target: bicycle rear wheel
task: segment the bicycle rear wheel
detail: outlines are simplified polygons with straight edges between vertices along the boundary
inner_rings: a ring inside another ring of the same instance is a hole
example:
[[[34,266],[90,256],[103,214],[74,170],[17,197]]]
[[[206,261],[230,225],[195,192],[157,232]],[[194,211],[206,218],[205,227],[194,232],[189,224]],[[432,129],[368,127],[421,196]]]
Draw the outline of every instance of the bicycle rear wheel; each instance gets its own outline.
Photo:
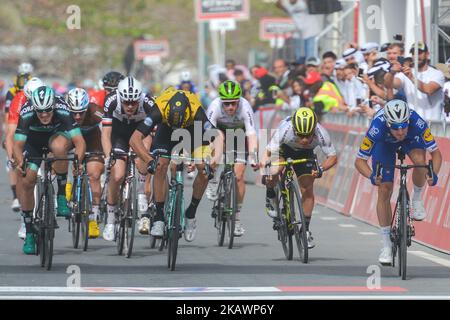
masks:
[[[298,182],[294,179],[290,187],[290,197],[289,195],[290,203],[290,225],[293,230],[299,254],[300,260],[304,263],[308,263],[308,248],[306,228],[304,210],[303,212],[301,197],[299,190]]]
[[[171,215],[170,224],[168,230],[168,266],[172,272],[175,270],[177,255],[178,247],[178,243],[180,236],[181,231],[181,227],[180,223],[181,221],[182,199],[182,186],[177,184],[175,195],[175,201],[173,209]]]
[[[278,239],[281,243],[285,256],[287,260],[293,260],[293,246],[292,235],[293,234],[289,233],[287,220],[286,219],[286,210],[290,210],[288,203],[285,203],[285,199],[280,191],[284,186],[280,183],[276,191],[277,195],[276,199],[277,199],[276,207],[277,213],[277,217],[274,223],[274,228],[276,228],[278,235]]]
[[[405,191],[401,192],[400,207],[400,217],[399,222],[400,220],[399,233],[400,237],[399,242],[399,274],[402,278],[402,280],[406,280],[407,268],[407,255],[408,225],[408,221],[407,219],[409,214],[408,211],[408,205],[407,196]]]

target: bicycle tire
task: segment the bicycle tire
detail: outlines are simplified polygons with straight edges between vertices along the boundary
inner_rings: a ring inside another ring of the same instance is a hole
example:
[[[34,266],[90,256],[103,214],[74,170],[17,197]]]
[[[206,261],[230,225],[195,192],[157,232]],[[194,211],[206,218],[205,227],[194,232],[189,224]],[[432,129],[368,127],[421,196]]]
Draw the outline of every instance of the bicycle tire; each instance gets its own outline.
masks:
[[[71,192],[71,206],[70,208],[71,212],[70,221],[72,237],[72,243],[74,248],[77,249],[79,245],[80,231],[80,221],[79,204],[76,198],[77,196],[77,179],[74,179]]]
[[[126,234],[127,252],[126,257],[129,258],[131,257],[133,249],[135,232],[135,226],[137,218],[138,205],[138,201],[136,196],[137,192],[136,185],[136,177],[132,177],[130,183],[130,187],[128,191],[128,195],[127,199],[128,203],[127,210],[125,227],[126,229]]]
[[[408,214],[407,210],[408,206],[407,200],[407,196],[404,190],[401,195],[401,204],[400,211],[401,215],[400,220],[400,244],[399,242],[400,249],[399,253],[400,259],[399,267],[402,280],[406,280],[407,270],[407,247],[408,231],[407,233],[408,226],[408,222],[407,220]]]
[[[125,230],[124,225],[125,221],[124,216],[126,212],[125,210],[124,212],[124,201],[126,201],[123,196],[125,184],[122,184],[120,190],[120,199],[118,211],[118,219],[117,223],[115,227],[116,237],[115,235],[116,241],[116,246],[118,255],[122,255],[123,254],[124,246]]]
[[[40,223],[42,220],[42,206],[43,188],[43,184],[42,180],[40,176],[38,176],[36,186],[34,192],[34,196],[36,200],[35,207],[33,211],[34,218],[33,227],[35,235],[35,240],[36,256],[40,256],[40,245],[41,241],[40,236],[41,232],[40,231],[41,227]]]
[[[224,218],[224,214],[223,209],[224,205],[223,200],[225,196],[225,193],[223,189],[224,183],[224,175],[222,174],[218,187],[217,192],[218,197],[216,201],[215,200],[213,206],[213,210],[217,210],[216,214],[215,221],[217,232],[217,236],[218,246],[221,247],[224,245],[225,236],[226,230],[226,219]]]
[[[278,239],[282,245],[283,251],[287,260],[293,260],[293,251],[292,234],[289,234],[287,224],[286,216],[283,212],[288,206],[285,201],[280,191],[284,187],[280,182],[276,189],[277,197],[276,196],[277,201],[276,205],[278,225],[277,231],[278,235]]]
[[[89,239],[89,217],[92,211],[91,204],[91,199],[89,182],[87,174],[82,177],[82,196],[81,203],[82,205],[80,209],[81,219],[80,226],[81,224],[82,245],[83,251],[87,251],[88,247]]]
[[[302,205],[301,196],[299,191],[299,187],[295,178],[290,187],[290,204],[291,208],[290,215],[290,224],[293,229],[298,251],[300,260],[304,263],[308,263],[308,247],[307,238],[306,227],[304,223],[306,221]],[[298,209],[296,211],[296,204]]]
[[[150,229],[153,225],[156,213],[155,210],[155,204],[153,198],[149,204],[148,211],[150,222]],[[151,250],[156,248],[156,237],[153,237],[149,229],[149,242]]]
[[[233,249],[234,240],[235,236],[234,235],[236,219],[237,201],[237,191],[236,178],[234,172],[231,172],[229,176],[229,192],[225,192],[228,196],[228,204],[227,209],[230,213],[227,213],[227,223],[228,245],[228,249]]]
[[[182,198],[183,193],[182,192],[182,188],[181,184],[176,186],[175,197],[174,210],[172,211],[173,215],[172,216],[171,223],[168,230],[168,264],[171,271],[175,271],[177,255],[179,238],[180,238],[181,228],[180,221],[181,223]]]
[[[38,219],[37,224],[38,230],[37,241],[38,253],[41,267],[45,267],[46,256],[45,239],[45,224],[44,217],[45,217],[44,213],[46,205],[47,202],[45,193],[42,193],[40,198],[39,203],[38,209],[36,213]]]
[[[51,270],[53,259],[53,244],[55,229],[54,230],[55,214],[54,198],[54,193],[52,185],[47,186],[47,198],[46,211],[44,212],[45,226],[44,228],[46,229],[44,238],[45,244],[44,243],[46,253],[45,256],[45,266],[47,270]]]

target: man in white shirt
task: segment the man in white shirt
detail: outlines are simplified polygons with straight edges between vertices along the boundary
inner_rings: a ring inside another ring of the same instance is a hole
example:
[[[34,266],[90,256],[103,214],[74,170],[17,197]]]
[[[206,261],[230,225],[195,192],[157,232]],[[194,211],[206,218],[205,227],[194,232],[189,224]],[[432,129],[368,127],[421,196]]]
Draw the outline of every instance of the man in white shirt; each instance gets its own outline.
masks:
[[[300,31],[302,36],[304,49],[304,54],[299,53],[298,47],[296,50],[296,57],[297,61],[302,57],[309,57],[314,56],[314,38],[319,34],[322,29],[323,19],[323,15],[319,15],[317,14],[313,15],[309,14],[306,0],[277,0],[276,6],[281,9],[291,16],[298,31]]]
[[[443,87],[445,82],[445,78],[442,72],[434,68],[429,65],[429,53],[427,45],[422,42],[418,42],[418,76],[415,75],[414,69],[403,65],[398,61],[393,61],[390,72],[385,75],[385,84],[387,88],[403,89],[408,103],[411,109],[415,110],[421,117],[428,121],[439,121],[443,119]],[[410,51],[414,58],[414,44]],[[417,91],[415,87],[415,79],[417,76]],[[417,105],[414,104],[417,100]]]

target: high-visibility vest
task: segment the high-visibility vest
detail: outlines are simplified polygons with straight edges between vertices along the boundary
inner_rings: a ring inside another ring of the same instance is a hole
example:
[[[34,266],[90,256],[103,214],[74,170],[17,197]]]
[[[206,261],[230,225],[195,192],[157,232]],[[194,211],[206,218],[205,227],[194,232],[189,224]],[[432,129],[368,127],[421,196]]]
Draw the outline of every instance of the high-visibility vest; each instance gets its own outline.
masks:
[[[344,100],[336,86],[332,83],[328,81],[325,81],[322,86],[314,97],[312,102],[322,102],[324,106],[323,112],[328,112],[332,109],[342,107],[344,106]]]

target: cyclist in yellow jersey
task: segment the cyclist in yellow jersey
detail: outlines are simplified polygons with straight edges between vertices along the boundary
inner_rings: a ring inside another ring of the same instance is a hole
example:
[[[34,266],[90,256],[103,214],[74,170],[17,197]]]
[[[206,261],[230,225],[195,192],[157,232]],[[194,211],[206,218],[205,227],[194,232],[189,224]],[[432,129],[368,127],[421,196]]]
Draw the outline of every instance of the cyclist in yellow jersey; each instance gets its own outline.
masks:
[[[189,92],[169,87],[155,100],[155,107],[148,113],[146,118],[138,127],[131,137],[130,144],[139,157],[148,165],[148,171],[152,174],[155,167],[154,184],[160,186],[164,185],[169,164],[169,159],[160,157],[157,166],[142,142],[143,138],[149,135],[152,129],[157,125],[157,130],[155,136],[152,140],[150,152],[162,155],[171,155],[174,148],[182,141],[184,149],[190,149],[194,158],[203,158],[211,142],[202,140],[205,132],[214,128],[208,119],[197,96]],[[191,202],[186,211],[185,239],[190,242],[194,240],[196,232],[196,223],[195,214],[200,201],[207,186],[208,179],[204,172],[205,164],[196,162],[196,167],[198,172],[193,184],[193,193]],[[157,213],[155,217],[155,221],[151,230],[151,235],[157,237],[162,236],[164,228],[164,210],[165,192],[164,188],[154,188]],[[223,144],[223,136],[219,135],[214,141],[215,151]],[[215,152],[210,164],[214,168],[220,158],[219,152]],[[189,132],[190,142],[184,140],[185,136],[179,139],[183,132]],[[195,122],[201,130],[195,130],[197,137],[194,133]],[[185,129],[188,131],[177,131],[177,129]],[[202,137],[197,136],[201,131]]]

